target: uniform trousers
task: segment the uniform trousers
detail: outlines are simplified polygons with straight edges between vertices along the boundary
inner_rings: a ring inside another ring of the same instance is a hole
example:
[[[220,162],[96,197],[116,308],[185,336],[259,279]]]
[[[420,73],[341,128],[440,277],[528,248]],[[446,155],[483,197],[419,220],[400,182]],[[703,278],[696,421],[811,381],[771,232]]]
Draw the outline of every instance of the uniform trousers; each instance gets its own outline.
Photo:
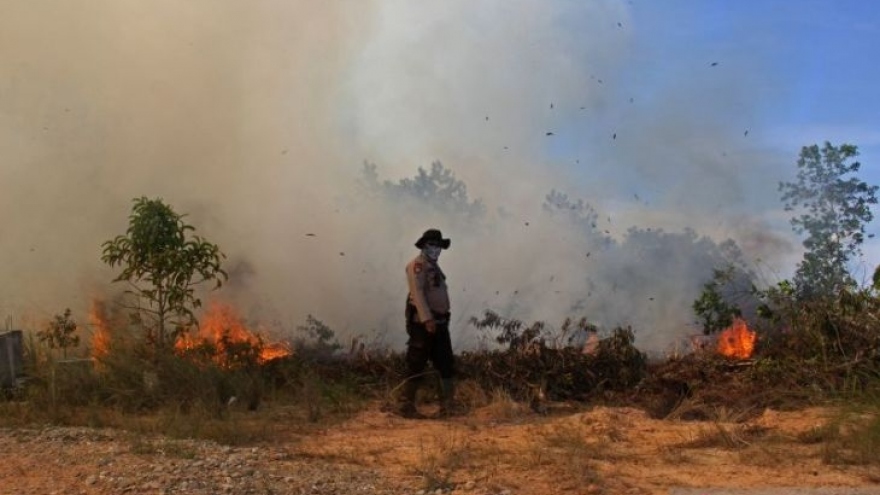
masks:
[[[449,329],[448,319],[436,321],[434,334],[428,332],[426,326],[422,323],[411,321],[407,322],[407,332],[409,336],[406,358],[410,380],[419,381],[429,360],[444,380],[452,379],[454,374],[454,360]]]

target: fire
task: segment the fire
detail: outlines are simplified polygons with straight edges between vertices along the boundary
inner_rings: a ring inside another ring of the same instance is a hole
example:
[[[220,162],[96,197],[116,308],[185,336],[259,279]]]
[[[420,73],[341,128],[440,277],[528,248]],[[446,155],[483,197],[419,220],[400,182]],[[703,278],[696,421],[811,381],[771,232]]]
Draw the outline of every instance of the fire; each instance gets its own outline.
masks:
[[[750,358],[754,351],[755,344],[757,340],[757,334],[753,331],[749,329],[745,321],[741,317],[734,320],[731,326],[722,331],[718,338],[717,345],[717,351],[721,354],[727,357],[739,359],[746,359]]]
[[[600,340],[597,332],[590,332],[588,337],[585,342],[581,350],[582,354],[589,355],[595,355],[598,353]]]
[[[248,329],[234,308],[228,304],[217,302],[212,302],[201,319],[196,335],[184,334],[176,341],[175,348],[181,351],[194,348],[202,344],[207,343],[216,347],[216,359],[220,361],[225,354],[227,344],[244,343],[250,344],[259,350],[258,362],[265,363],[272,360],[290,355],[292,350],[284,343],[264,343],[260,336]]]
[[[89,308],[88,317],[90,323],[94,328],[91,346],[92,357],[99,359],[106,357],[110,350],[111,334],[108,323],[108,319],[107,310],[104,302],[98,299],[93,299]]]
[[[245,343],[252,345],[259,353],[256,361],[263,363],[292,354],[290,347],[283,343],[264,343],[260,336],[248,329],[232,306],[214,301],[208,308],[195,335],[187,334],[180,336],[175,344],[175,349],[179,351],[193,349],[203,344],[211,344],[216,351],[214,361],[221,362],[227,354],[224,345],[230,344]],[[91,356],[99,360],[109,355],[112,344],[119,344],[120,333],[112,330],[125,325],[123,314],[112,310],[112,306],[96,297],[91,303],[88,314],[89,321],[94,330],[91,339]]]

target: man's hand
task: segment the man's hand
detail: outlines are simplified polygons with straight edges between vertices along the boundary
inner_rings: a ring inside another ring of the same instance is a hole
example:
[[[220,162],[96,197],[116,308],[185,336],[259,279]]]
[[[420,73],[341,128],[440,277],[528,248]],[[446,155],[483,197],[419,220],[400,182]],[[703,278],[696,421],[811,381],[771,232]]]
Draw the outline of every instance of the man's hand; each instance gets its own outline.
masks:
[[[434,320],[429,320],[424,323],[424,324],[428,333],[432,334],[435,333],[436,329],[436,325]]]

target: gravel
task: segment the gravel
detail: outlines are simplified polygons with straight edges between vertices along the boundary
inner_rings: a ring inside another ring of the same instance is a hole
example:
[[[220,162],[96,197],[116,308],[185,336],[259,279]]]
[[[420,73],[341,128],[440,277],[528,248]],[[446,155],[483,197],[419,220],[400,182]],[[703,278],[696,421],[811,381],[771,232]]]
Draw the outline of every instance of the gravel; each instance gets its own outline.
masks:
[[[360,466],[301,457],[283,447],[231,447],[204,440],[183,440],[143,436],[117,430],[51,426],[40,429],[0,429],[0,494],[195,494],[399,494],[416,492],[384,477],[378,472]]]
[[[823,487],[817,488],[795,487],[776,487],[772,488],[732,489],[706,489],[674,488],[670,491],[670,495],[876,495],[880,494],[880,487],[861,488],[855,487]]]

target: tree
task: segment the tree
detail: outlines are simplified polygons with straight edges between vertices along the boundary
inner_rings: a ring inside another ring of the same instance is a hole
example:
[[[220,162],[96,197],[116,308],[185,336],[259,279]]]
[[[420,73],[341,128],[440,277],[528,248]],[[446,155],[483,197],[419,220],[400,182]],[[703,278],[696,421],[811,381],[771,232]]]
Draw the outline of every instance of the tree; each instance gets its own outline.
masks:
[[[429,172],[420,166],[414,178],[405,178],[396,183],[387,180],[380,182],[375,164],[365,163],[363,171],[364,182],[370,192],[380,192],[396,202],[402,200],[413,200],[418,203],[427,205],[441,212],[460,215],[470,219],[478,219],[485,214],[486,209],[481,200],[469,200],[466,186],[464,182],[456,178],[453,172],[438,161],[433,161]]]
[[[693,302],[692,307],[699,320],[705,335],[709,335],[731,326],[735,318],[742,316],[742,311],[736,304],[731,302],[731,295],[724,292],[729,292],[737,272],[735,266],[731,264],[722,269],[715,269],[712,280],[704,284],[703,289],[698,299]]]
[[[201,301],[196,296],[194,290],[197,285],[208,282],[219,288],[228,276],[220,265],[225,256],[217,246],[198,236],[190,235],[196,229],[183,221],[184,215],[178,214],[161,200],[142,197],[134,200],[129,226],[125,234],[103,243],[102,261],[113,267],[119,266],[123,269],[113,282],[127,282],[131,288],[125,292],[136,297],[137,304],[130,306],[133,318],[145,326],[148,341],[160,348],[173,343],[177,336],[196,321],[192,310],[201,306]]]
[[[572,222],[586,233],[598,233],[597,224],[599,215],[593,206],[581,199],[574,200],[569,198],[568,195],[553,189],[546,196],[542,206],[544,211],[553,214],[557,213],[567,215]]]
[[[75,334],[78,328],[77,324],[71,317],[71,311],[68,307],[63,314],[55,315],[54,319],[48,323],[44,329],[37,332],[39,341],[47,344],[50,349],[61,349],[65,360],[67,356],[67,348],[76,347],[80,344],[80,337]]]
[[[807,235],[802,244],[806,251],[794,277],[795,288],[801,296],[811,297],[831,295],[846,287],[856,285],[848,269],[848,261],[861,253],[860,247],[865,238],[865,227],[873,218],[871,205],[877,204],[876,192],[879,186],[871,186],[853,175],[859,171],[861,163],[851,160],[858,156],[857,146],[846,144],[836,147],[826,141],[821,149],[816,145],[803,147],[797,163],[798,169],[796,182],[780,182],[779,187],[786,210],[800,213],[791,219],[793,230],[800,235]]]

